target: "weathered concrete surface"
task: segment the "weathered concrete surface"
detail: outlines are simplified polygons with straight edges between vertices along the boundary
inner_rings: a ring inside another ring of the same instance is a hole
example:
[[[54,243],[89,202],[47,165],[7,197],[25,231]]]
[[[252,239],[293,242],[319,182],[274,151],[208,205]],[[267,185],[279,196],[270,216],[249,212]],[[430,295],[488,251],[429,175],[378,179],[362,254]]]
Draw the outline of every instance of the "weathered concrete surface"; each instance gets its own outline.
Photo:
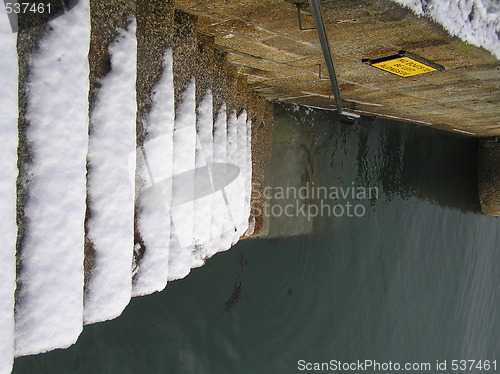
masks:
[[[111,58],[109,50],[110,45],[118,34],[120,28],[125,30],[131,19],[131,15],[135,14],[135,3],[131,1],[113,1],[95,0],[90,3],[91,23],[91,29],[89,55],[88,55],[90,71],[89,78],[89,114],[94,110],[96,95],[101,87],[101,80],[111,69]],[[90,207],[91,203],[91,198],[87,188],[87,207],[85,219],[84,268],[85,291],[87,289],[90,273],[94,265],[95,257],[95,247],[89,235],[89,229],[88,225],[92,214]],[[95,130],[95,124],[91,119],[89,122],[89,135]],[[87,170],[89,171],[92,166],[87,161]]]
[[[484,214],[495,216],[500,216],[500,138],[492,138],[490,139],[485,139],[480,142],[479,153],[479,191],[481,206]]]
[[[469,45],[447,34],[440,26],[425,18],[420,18],[389,0],[337,0],[323,2],[324,17],[340,84],[343,105],[348,109],[363,114],[399,119],[450,131],[464,132],[471,135],[486,137],[500,134],[500,63],[486,50]],[[304,28],[313,26],[313,21],[308,11],[308,2],[303,0],[244,0],[236,2],[220,0],[174,0],[175,7],[197,16],[196,29],[213,36],[216,47],[227,51],[229,61],[238,68],[238,72],[247,77],[247,82],[261,97],[271,100],[295,103],[330,109],[334,109],[329,80],[318,77],[319,63],[325,70],[321,49],[315,30],[300,31],[298,25],[297,9],[294,2],[303,2],[302,18]],[[445,66],[445,70],[406,78],[400,77],[367,65],[361,60],[395,54],[403,49]]]

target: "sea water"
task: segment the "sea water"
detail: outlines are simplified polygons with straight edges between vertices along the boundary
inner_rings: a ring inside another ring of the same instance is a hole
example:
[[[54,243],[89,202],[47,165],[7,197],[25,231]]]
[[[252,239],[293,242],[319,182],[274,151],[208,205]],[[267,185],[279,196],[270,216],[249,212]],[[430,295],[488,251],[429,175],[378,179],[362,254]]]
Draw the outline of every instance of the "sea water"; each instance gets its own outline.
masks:
[[[295,203],[314,212],[314,207],[328,206],[331,210],[305,217],[294,209],[290,217],[268,216],[270,238],[244,240],[228,251],[215,256],[185,279],[170,283],[163,292],[133,300],[122,315],[115,320],[86,327],[77,344],[68,349],[15,360],[14,373],[147,373],[274,374],[307,372],[308,368],[322,368],[324,372],[391,372],[388,365],[401,365],[401,372],[459,373],[494,373],[500,370],[500,220],[480,215],[477,194],[476,139],[427,128],[370,118],[347,124],[334,113],[279,105],[276,109],[273,156],[269,170],[275,173],[268,186],[271,192],[287,186],[336,187],[337,191],[368,188],[378,192],[369,197],[350,194],[297,197]],[[341,214],[336,206],[358,206],[358,214]],[[295,200],[273,197],[268,204],[283,207]],[[280,168],[291,163],[290,155],[294,155],[291,171],[276,177]],[[454,360],[475,360],[475,368],[462,370],[463,362]],[[402,370],[409,363],[415,370]]]

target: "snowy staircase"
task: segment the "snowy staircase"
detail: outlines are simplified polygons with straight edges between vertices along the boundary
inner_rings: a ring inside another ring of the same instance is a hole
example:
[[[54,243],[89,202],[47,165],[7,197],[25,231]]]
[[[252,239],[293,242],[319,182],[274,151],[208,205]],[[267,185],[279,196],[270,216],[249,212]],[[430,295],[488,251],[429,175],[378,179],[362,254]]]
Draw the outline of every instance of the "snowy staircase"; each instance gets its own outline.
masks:
[[[68,347],[76,341],[85,324],[108,320],[120,315],[132,297],[162,291],[169,281],[185,277],[192,268],[202,266],[207,258],[230,247],[253,230],[249,223],[252,172],[251,121],[244,106],[238,106],[220,87],[220,71],[211,71],[207,53],[215,53],[203,35],[205,67],[202,74],[188,64],[190,56],[181,56],[186,49],[182,35],[169,35],[171,43],[157,48],[158,55],[156,77],[146,91],[140,84],[145,61],[141,54],[141,18],[124,8],[121,27],[109,39],[109,56],[101,53],[97,59],[100,72],[97,79],[89,59],[91,23],[88,0],[81,0],[70,12],[51,21],[48,32],[39,36],[38,47],[27,56],[16,51],[17,35],[11,32],[4,8],[0,7],[0,44],[2,51],[0,85],[2,108],[0,112],[1,140],[4,152],[0,169],[0,231],[4,244],[0,256],[3,269],[0,275],[0,373],[11,372],[13,358]],[[198,36],[192,32],[190,51],[198,50]],[[20,95],[18,111],[18,79]]]

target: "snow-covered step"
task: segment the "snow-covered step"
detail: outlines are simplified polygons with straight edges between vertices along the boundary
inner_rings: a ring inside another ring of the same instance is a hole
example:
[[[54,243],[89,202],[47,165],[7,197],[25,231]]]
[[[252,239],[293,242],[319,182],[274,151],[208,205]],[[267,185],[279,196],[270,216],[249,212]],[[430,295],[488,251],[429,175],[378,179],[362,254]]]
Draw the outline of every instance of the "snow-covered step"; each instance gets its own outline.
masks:
[[[193,228],[194,246],[191,261],[191,267],[198,267],[203,265],[207,256],[208,256],[211,236],[212,206],[213,180],[212,182],[213,152],[213,100],[211,90],[208,90],[198,106],[197,115],[197,142],[195,164],[196,164],[195,175],[194,224]]]
[[[133,292],[134,296],[149,294],[161,290],[166,287],[169,271],[169,253],[171,229],[171,216],[172,186],[174,146],[174,98],[172,60],[172,52],[170,48],[164,55],[162,75],[154,90],[152,101],[152,108],[144,125],[147,135],[145,143],[138,153],[138,172],[143,182],[138,200],[138,226],[146,249],[143,256],[138,265],[137,275],[135,275]]]
[[[40,42],[38,50],[31,56],[26,115],[29,124],[26,135],[29,142],[31,161],[28,166],[30,177],[24,209],[26,228],[21,247],[19,280],[20,286],[16,307],[15,334],[15,355],[22,356],[67,347],[74,343],[82,330],[83,316],[83,268],[84,222],[86,207],[86,160],[88,144],[88,112],[89,68],[87,56],[89,51],[90,31],[89,0],[80,0],[72,10],[63,16],[50,21],[50,29]]]
[[[487,49],[495,55],[497,59],[500,59],[500,39],[498,35],[500,28],[500,7],[498,1],[494,0],[489,0],[479,1],[473,0],[451,1],[435,1],[431,3],[423,0],[393,0],[393,1],[409,8],[419,16],[427,16],[444,27],[451,35],[456,35],[461,39],[473,45]]]
[[[170,241],[169,280],[184,278],[191,270],[191,255],[194,245],[193,231],[194,219],[195,172],[196,162],[196,117],[195,80],[193,79],[185,90],[175,119],[174,132],[173,170],[174,182],[172,190],[172,198],[171,215],[172,221]]]
[[[237,156],[236,160],[240,170],[240,186],[241,190],[239,196],[237,211],[238,211],[236,223],[238,239],[245,233],[248,228],[248,222],[249,216],[248,216],[246,203],[247,197],[247,180],[251,177],[248,172],[247,157],[247,113],[245,109],[238,117],[237,122]]]
[[[230,166],[236,166],[236,176],[229,181],[221,191],[221,195],[223,204],[220,211],[222,215],[223,219],[220,244],[217,250],[218,252],[227,250],[233,245],[234,237],[235,239],[236,228],[234,216],[235,212],[235,203],[237,199],[238,189],[236,180],[239,175],[239,169],[234,163],[234,159],[236,151],[237,132],[236,127],[237,119],[235,110],[232,110],[229,115],[226,115],[222,125],[226,130],[226,135],[219,134],[217,141],[221,143],[225,140],[225,144],[220,144],[220,148],[224,147],[224,150],[221,149],[221,153],[224,157],[222,162],[228,167]]]
[[[232,239],[230,244],[223,247],[221,250],[227,250],[238,241],[241,234],[241,227],[239,228],[240,223],[242,219],[242,196],[244,200],[245,193],[242,172],[239,162],[238,135],[238,124],[242,119],[239,120],[235,110],[232,110],[229,116],[227,124],[227,162],[237,166],[238,170],[238,177],[226,187],[228,210],[230,211],[231,227],[234,228],[232,235]]]
[[[247,236],[254,234],[255,223],[255,219],[252,215],[252,208],[251,204],[252,192],[252,175],[253,171],[252,162],[252,149],[251,145],[252,139],[252,120],[247,118],[246,127],[246,154],[245,159],[246,165],[245,192],[245,215],[249,220],[249,226],[245,234]]]
[[[101,86],[96,95],[95,103],[90,115],[90,133],[88,157],[88,206],[90,214],[87,224],[87,233],[93,247],[93,266],[89,274],[84,301],[84,323],[93,323],[111,319],[120,315],[131,299],[131,269],[134,240],[135,181],[130,179],[130,168],[135,175],[135,157],[128,157],[135,154],[136,144],[136,58],[137,51],[136,30],[136,20],[132,18],[126,30],[121,30],[109,47],[112,69],[101,81]]]
[[[211,205],[212,209],[211,232],[210,249],[207,255],[211,256],[218,252],[220,249],[230,245],[232,235],[231,224],[225,199],[225,189],[224,188],[213,193]],[[214,164],[223,165],[227,164],[227,122],[226,105],[223,103],[218,112],[215,120],[213,132],[213,160]]]
[[[211,200],[211,238],[205,255],[209,257],[217,252],[229,249],[239,238],[245,232],[248,225],[248,216],[245,211],[246,191],[246,174],[245,169],[247,154],[247,145],[246,112],[238,119],[234,110],[230,114],[228,119],[225,104],[219,110],[214,126],[213,135],[213,162],[211,166],[212,193]],[[237,222],[242,222],[239,228]]]
[[[0,5],[0,50],[2,54],[0,61],[0,136],[2,148],[2,155],[0,162],[0,236],[2,240],[2,248],[0,252],[0,263],[2,267],[0,274],[0,373],[9,373],[12,367],[14,352],[14,296],[16,285],[16,260],[15,256],[17,228],[16,223],[16,193],[18,133],[17,129],[18,115],[18,64],[16,47],[17,35],[12,32],[5,8]]]

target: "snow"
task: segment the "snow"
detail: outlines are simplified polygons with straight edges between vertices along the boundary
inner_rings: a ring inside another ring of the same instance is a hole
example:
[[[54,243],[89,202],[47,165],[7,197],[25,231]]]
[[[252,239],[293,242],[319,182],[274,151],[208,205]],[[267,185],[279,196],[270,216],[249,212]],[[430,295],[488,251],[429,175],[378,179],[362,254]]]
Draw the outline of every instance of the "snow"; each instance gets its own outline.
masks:
[[[212,207],[212,203],[213,181],[211,181],[211,173],[213,158],[213,103],[212,94],[209,89],[204,97],[198,105],[197,120],[197,136],[196,159],[195,182],[194,221],[193,234],[195,245],[192,255],[191,264],[192,267],[198,267],[203,265],[208,254],[209,250],[211,235]]]
[[[211,233],[210,247],[207,255],[211,256],[216,253],[221,249],[226,247],[229,243],[231,238],[227,235],[224,238],[224,234],[231,226],[231,222],[227,213],[227,208],[224,196],[224,190],[220,190],[212,194],[212,210]],[[227,150],[226,146],[227,138],[227,117],[225,104],[223,104],[219,110],[214,124],[213,137],[213,163],[227,163]]]
[[[237,198],[238,191],[237,190],[238,186],[234,179],[224,187],[221,191],[222,200],[224,205],[219,208],[223,223],[222,227],[220,243],[219,247],[216,251],[227,251],[233,244],[236,230],[233,213]],[[218,141],[225,140],[224,163],[229,163],[234,164],[235,155],[237,146],[236,142],[237,138],[236,126],[237,120],[235,111],[234,110],[225,118],[226,129],[226,133],[225,137],[218,137]],[[238,177],[240,172],[238,167]]]
[[[252,163],[251,140],[251,134],[252,120],[248,119],[246,123],[246,150],[245,161],[246,165],[245,186],[245,217],[250,218],[251,216],[251,207],[252,185]],[[253,221],[249,223],[247,231],[245,234],[247,236],[253,234],[255,222],[254,217],[252,217]]]
[[[175,119],[174,134],[173,171],[174,178],[179,178],[182,173],[183,177],[179,183],[174,182],[172,189],[172,202],[171,213],[172,221],[170,241],[169,280],[184,278],[191,270],[191,255],[194,243],[193,235],[195,167],[197,137],[196,132],[196,117],[195,82],[193,78],[185,91]]]
[[[498,59],[500,59],[500,3],[496,0],[440,0],[436,1],[420,0],[392,0],[409,8],[419,16],[428,16],[443,26],[448,32],[473,45],[484,48],[492,53]]]
[[[135,278],[133,292],[134,296],[149,294],[164,289],[168,279],[170,229],[171,223],[170,210],[172,194],[174,110],[174,99],[172,50],[168,49],[164,55],[162,75],[154,90],[151,111],[147,120],[144,124],[147,136],[143,149],[139,153],[139,174],[144,182],[139,199],[138,222],[140,233],[146,248],[144,256],[140,262],[138,272]]]
[[[115,40],[109,47],[113,69],[101,80],[101,87],[97,94],[96,103],[91,115],[91,130],[89,142],[88,165],[88,192],[91,215],[88,224],[88,234],[93,244],[95,254],[93,267],[89,278],[84,301],[84,323],[92,323],[112,319],[120,315],[131,299],[131,268],[134,243],[134,221],[135,191],[130,182],[128,159],[129,154],[135,153],[136,143],[136,61],[137,43],[135,35],[136,21],[132,19],[127,30],[120,30]]]
[[[230,212],[232,232],[232,239],[229,245],[225,244],[221,250],[226,250],[228,249],[237,242],[242,234],[242,229],[241,222],[243,218],[243,214],[242,214],[245,190],[243,180],[243,171],[240,164],[242,151],[238,149],[238,128],[241,123],[246,120],[246,113],[242,113],[238,118],[234,110],[229,114],[227,133],[227,159],[229,163],[234,163],[239,169],[238,177],[225,188],[227,196],[228,209]]]
[[[0,274],[0,329],[2,336],[0,340],[0,373],[11,373],[14,353],[14,294],[16,286],[16,260],[15,256],[17,228],[16,223],[16,190],[17,168],[17,154],[18,134],[17,130],[18,108],[18,71],[16,45],[17,35],[12,33],[7,15],[4,7],[0,5],[0,48],[2,55],[0,62],[0,94],[2,106],[0,112],[0,139],[2,146],[2,156],[0,160],[0,236],[2,240],[2,248],[0,252],[0,263],[2,267]]]
[[[125,30],[118,30],[118,35],[109,47],[112,69],[101,81],[90,115],[90,135],[88,114],[90,19],[89,0],[81,0],[70,12],[53,20],[30,60],[26,115],[28,125],[26,131],[30,154],[26,190],[27,198],[22,211],[25,217],[25,230],[19,256],[19,291],[15,307],[16,269],[17,95],[18,75],[17,70],[16,35],[11,32],[7,16],[0,21],[0,46],[2,50],[0,85],[3,106],[0,116],[2,146],[4,150],[0,170],[1,232],[4,248],[0,255],[4,270],[0,273],[0,373],[11,371],[13,357],[34,354],[69,346],[77,341],[83,325],[115,318],[121,314],[132,296],[146,295],[164,289],[168,281],[182,278],[216,252],[229,249],[247,231],[250,208],[251,178],[250,122],[244,110],[239,117],[233,109],[228,115],[223,104],[214,120],[212,93],[209,89],[197,107],[195,78],[187,85],[176,113],[174,109],[174,86],[172,50],[165,51],[162,74],[154,89],[150,113],[143,123],[146,135],[144,145],[136,150],[136,57],[137,53],[136,22],[133,17]],[[93,265],[84,285],[84,254],[86,203],[88,197],[87,234],[93,247]],[[146,248],[143,257],[135,264],[134,252],[135,228]]]
[[[29,167],[31,178],[24,213],[27,220],[27,229],[20,256],[21,268],[19,279],[21,286],[16,306],[15,351],[16,356],[34,354],[58,348],[65,348],[74,343],[82,330],[83,316],[83,298],[84,222],[86,207],[86,159],[88,144],[88,55],[90,36],[90,17],[88,0],[81,0],[72,10],[64,15],[50,21],[51,28],[41,41],[39,50],[32,56],[28,98],[27,117],[30,124],[27,131],[32,157]]]

